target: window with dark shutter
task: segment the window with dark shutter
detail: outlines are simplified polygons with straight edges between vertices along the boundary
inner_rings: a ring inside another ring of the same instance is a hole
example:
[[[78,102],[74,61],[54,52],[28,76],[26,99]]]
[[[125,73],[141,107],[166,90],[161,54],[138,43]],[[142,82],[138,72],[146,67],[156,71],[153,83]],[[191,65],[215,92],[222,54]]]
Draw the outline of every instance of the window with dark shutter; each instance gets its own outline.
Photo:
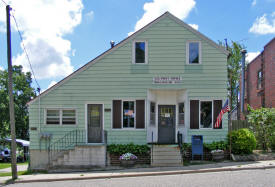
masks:
[[[190,100],[190,129],[199,129],[199,100]]]
[[[121,100],[113,100],[113,128],[117,129],[121,128]]]
[[[137,129],[141,129],[145,128],[145,101],[143,100],[136,100],[136,127]]]
[[[214,127],[217,120],[217,118],[222,108],[222,100],[214,100],[214,120],[213,127],[216,129],[221,129],[222,127],[222,121],[219,127],[217,128]]]

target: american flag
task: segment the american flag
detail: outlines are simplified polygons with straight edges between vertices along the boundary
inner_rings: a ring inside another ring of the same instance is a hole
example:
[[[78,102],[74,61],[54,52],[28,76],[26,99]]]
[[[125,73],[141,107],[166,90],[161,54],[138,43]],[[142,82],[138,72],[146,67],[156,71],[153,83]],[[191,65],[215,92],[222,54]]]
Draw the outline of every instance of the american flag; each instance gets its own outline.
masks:
[[[214,126],[215,128],[219,128],[221,124],[222,118],[224,113],[228,112],[230,109],[228,102],[228,98],[225,103],[218,116],[216,122]]]

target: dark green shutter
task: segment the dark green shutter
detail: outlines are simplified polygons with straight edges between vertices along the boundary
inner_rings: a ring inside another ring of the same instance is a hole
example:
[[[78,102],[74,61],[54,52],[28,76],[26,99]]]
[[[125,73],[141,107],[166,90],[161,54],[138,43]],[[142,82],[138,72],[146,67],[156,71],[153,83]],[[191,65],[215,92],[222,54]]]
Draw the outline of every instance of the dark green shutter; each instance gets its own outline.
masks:
[[[121,128],[121,100],[113,100],[113,115],[112,113],[113,119],[113,128],[117,129]]]
[[[136,100],[136,128],[139,129],[144,129],[145,127],[145,101],[143,100]]]
[[[190,100],[190,129],[199,129],[199,100]]]

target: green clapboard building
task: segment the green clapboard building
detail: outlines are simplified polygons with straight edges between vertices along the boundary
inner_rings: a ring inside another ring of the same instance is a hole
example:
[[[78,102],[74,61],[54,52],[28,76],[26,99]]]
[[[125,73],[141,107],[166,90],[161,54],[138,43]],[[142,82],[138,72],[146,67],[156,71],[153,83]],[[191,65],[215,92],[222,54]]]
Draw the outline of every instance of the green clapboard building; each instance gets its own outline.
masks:
[[[183,142],[190,143],[192,135],[202,135],[204,142],[225,140],[228,130],[227,114],[225,115],[220,128],[214,129],[215,121],[227,97],[227,51],[205,36],[168,12],[158,18],[97,57],[29,102],[30,138],[30,164],[32,169],[39,169],[54,165],[95,165],[104,166],[106,162],[106,144],[125,144],[129,143],[140,144],[174,144],[178,142],[177,134],[181,133]]]

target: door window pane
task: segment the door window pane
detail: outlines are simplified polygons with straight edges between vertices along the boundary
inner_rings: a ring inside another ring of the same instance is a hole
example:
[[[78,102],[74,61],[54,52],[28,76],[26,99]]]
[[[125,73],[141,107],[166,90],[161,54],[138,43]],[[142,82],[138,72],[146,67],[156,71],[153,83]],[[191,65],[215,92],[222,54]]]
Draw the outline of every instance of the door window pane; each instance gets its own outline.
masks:
[[[135,42],[135,63],[145,63],[145,42]]]
[[[60,124],[59,119],[60,118],[59,114],[59,110],[53,110],[47,109],[46,114],[46,124],[48,124],[55,125]]]
[[[198,64],[199,62],[199,42],[190,42],[189,45],[189,64]]]
[[[90,105],[90,125],[94,127],[100,127],[101,123],[101,119],[100,110],[101,109],[100,105]]]
[[[135,116],[135,102],[133,101],[124,101],[123,104],[123,127],[126,128],[134,128]]]
[[[212,128],[212,102],[210,101],[203,101],[201,102],[200,111],[200,122],[201,128]]]
[[[65,125],[72,125],[76,124],[76,114],[75,110],[62,110],[62,124]]]
[[[179,125],[184,125],[184,111],[185,113],[184,108],[184,103],[179,103],[179,113],[178,117],[179,123],[178,121]]]

